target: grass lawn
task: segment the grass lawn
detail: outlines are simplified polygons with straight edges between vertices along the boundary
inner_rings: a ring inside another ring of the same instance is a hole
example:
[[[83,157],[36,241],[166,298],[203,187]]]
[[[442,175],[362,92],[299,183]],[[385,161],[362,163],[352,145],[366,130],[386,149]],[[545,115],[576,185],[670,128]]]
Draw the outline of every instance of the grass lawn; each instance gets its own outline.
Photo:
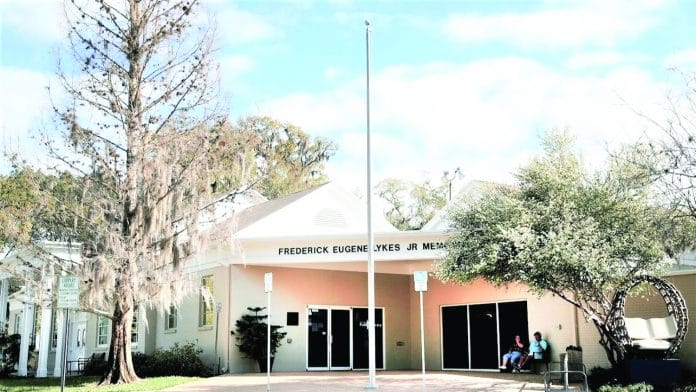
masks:
[[[154,391],[189,382],[200,379],[195,377],[186,377],[172,376],[170,377],[157,377],[144,379],[137,383],[104,387],[98,389],[98,391],[112,392],[141,391]],[[12,379],[0,379],[0,391],[17,392],[27,392],[31,391],[46,392],[53,392],[60,391],[60,378],[44,378],[40,379],[32,378],[14,378]],[[85,392],[95,390],[95,388],[98,377],[68,377],[66,380],[66,391],[71,392]]]

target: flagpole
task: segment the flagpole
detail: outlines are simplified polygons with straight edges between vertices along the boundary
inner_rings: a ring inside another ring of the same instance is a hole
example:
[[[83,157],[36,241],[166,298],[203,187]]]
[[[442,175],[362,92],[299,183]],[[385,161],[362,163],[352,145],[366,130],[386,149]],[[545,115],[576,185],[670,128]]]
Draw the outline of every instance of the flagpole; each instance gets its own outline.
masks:
[[[375,322],[375,296],[374,267],[374,256],[373,252],[374,244],[374,236],[372,223],[371,158],[370,127],[370,38],[371,28],[370,23],[367,19],[365,22],[366,30],[366,119],[367,141],[367,198],[368,242],[368,320],[368,389],[377,389],[376,376],[376,345]]]

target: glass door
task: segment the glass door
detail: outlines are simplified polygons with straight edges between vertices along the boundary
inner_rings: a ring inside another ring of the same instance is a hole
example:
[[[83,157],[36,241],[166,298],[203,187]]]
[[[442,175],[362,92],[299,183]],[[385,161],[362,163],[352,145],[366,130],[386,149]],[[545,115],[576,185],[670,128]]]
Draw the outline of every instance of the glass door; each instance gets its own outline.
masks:
[[[353,308],[353,369],[368,369],[369,365],[369,353],[368,349],[369,345],[367,324],[368,316],[368,308]],[[376,369],[384,369],[383,352],[383,309],[377,307],[375,310]]]
[[[307,311],[308,316],[307,323],[307,370],[351,370],[351,327],[350,323],[352,311],[348,308],[332,307],[309,307]]]
[[[307,313],[308,317],[307,328],[308,332],[307,339],[307,370],[328,370],[328,310],[324,308],[308,308]]]
[[[470,335],[470,347],[471,369],[483,370],[484,369],[497,369],[499,365],[498,362],[498,340],[497,317],[497,309],[496,304],[484,304],[480,305],[469,305]]]
[[[351,370],[350,343],[351,336],[350,333],[350,309],[333,309],[332,307],[330,321],[331,334],[330,357],[330,370]]]
[[[468,318],[468,307],[465,305],[461,306],[442,307],[442,336],[443,358],[443,369],[469,369],[469,363]]]

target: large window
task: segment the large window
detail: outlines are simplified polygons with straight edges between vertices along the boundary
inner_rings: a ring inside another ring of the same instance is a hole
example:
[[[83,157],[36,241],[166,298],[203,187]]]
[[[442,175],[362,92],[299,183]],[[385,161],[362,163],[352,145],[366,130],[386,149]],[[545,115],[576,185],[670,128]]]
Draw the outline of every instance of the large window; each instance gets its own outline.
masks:
[[[56,315],[56,311],[53,311],[51,321],[52,329],[51,342],[50,347],[51,345],[51,350],[55,350],[57,348],[58,332],[59,325],[57,325]]]
[[[177,328],[177,324],[178,312],[176,307],[174,306],[170,306],[168,312],[166,312],[165,317],[165,330],[170,330],[175,329]]]
[[[133,318],[131,326],[131,341],[134,345],[138,343],[138,336],[139,314],[139,307],[137,304],[134,308],[133,313]]]
[[[201,284],[199,306],[199,326],[209,326],[213,324],[214,310],[213,283],[213,275],[202,277]]]
[[[108,345],[109,341],[110,319],[106,318],[108,317],[99,316],[97,320],[97,346],[103,346]]]

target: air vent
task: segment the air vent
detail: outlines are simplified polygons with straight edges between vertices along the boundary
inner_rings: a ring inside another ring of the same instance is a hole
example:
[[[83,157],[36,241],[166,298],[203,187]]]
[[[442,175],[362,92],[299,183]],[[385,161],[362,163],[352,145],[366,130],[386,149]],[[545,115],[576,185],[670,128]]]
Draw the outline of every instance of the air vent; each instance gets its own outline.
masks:
[[[318,226],[330,227],[339,228],[346,228],[346,220],[343,214],[340,210],[333,208],[326,208],[321,210],[315,215],[314,220],[314,224]]]

